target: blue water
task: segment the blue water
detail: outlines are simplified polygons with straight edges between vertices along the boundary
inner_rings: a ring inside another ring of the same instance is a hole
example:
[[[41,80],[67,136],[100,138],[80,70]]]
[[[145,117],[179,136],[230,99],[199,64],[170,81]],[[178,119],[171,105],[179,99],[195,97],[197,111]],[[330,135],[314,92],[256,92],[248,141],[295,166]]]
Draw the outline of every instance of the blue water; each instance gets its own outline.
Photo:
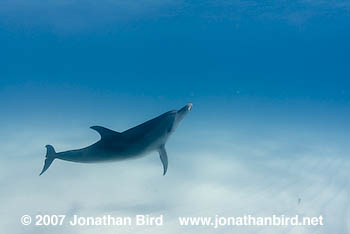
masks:
[[[350,3],[341,0],[327,1],[314,0],[308,1],[137,1],[41,1],[3,0],[0,10],[0,177],[2,209],[0,216],[7,233],[63,233],[96,233],[96,228],[74,229],[66,226],[55,229],[20,225],[19,218],[25,214],[52,213],[96,215],[107,213],[115,215],[132,215],[140,213],[164,214],[169,217],[165,227],[131,228],[122,229],[132,233],[224,233],[232,233],[232,227],[218,229],[191,227],[184,229],[176,223],[177,215],[237,216],[246,214],[263,215],[281,214],[317,216],[323,215],[327,223],[324,227],[242,227],[234,229],[239,233],[318,233],[335,233],[346,234],[350,232],[348,122],[350,111],[350,29]],[[102,125],[118,131],[123,131],[171,109],[177,109],[191,102],[194,108],[168,142],[169,168],[167,176],[163,178],[161,164],[157,153],[138,160],[109,164],[87,165],[56,161],[43,177],[38,177],[44,158],[46,144],[53,144],[58,151],[87,146],[99,138],[89,127],[93,125]],[[115,227],[105,227],[105,233],[115,233]]]

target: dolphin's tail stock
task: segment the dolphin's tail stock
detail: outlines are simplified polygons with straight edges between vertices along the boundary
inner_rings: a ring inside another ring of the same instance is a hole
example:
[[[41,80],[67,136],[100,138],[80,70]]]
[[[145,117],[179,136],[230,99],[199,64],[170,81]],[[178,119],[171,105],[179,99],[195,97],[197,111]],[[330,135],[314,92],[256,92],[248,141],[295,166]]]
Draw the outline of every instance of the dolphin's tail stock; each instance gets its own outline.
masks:
[[[43,174],[50,166],[53,161],[54,161],[56,153],[54,147],[50,145],[47,145],[45,146],[47,150],[46,157],[44,164],[44,166],[40,174],[39,175],[39,176]]]

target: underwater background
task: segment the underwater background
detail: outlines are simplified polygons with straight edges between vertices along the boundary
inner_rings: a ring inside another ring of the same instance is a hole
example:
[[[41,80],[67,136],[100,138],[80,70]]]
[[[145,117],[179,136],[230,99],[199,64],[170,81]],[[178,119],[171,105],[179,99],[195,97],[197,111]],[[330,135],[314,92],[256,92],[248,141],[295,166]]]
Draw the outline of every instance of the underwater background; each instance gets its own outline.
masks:
[[[237,0],[197,1],[151,0],[129,1],[120,0],[84,1],[79,0],[47,1],[1,0],[0,7],[0,221],[3,233],[114,233],[118,231],[129,233],[298,233],[350,234],[350,186],[349,182],[350,156],[349,132],[350,102],[350,2],[341,0],[253,1]],[[39,177],[46,151],[44,145],[51,144],[59,151],[84,147],[98,140],[100,135],[88,128],[93,125],[101,125],[117,131],[123,131],[167,111],[180,108],[188,103],[193,103],[193,108],[166,144],[170,164],[166,176],[162,176],[162,166],[157,152],[137,160],[98,164],[80,164],[56,160],[45,174]],[[108,214],[119,216],[133,216],[137,214],[164,215],[165,226],[136,227],[118,227],[22,226],[19,219],[23,215],[56,214],[94,216]],[[177,221],[177,216],[242,216],[247,214],[258,216],[281,215],[324,216],[324,226],[240,227],[181,227]]]

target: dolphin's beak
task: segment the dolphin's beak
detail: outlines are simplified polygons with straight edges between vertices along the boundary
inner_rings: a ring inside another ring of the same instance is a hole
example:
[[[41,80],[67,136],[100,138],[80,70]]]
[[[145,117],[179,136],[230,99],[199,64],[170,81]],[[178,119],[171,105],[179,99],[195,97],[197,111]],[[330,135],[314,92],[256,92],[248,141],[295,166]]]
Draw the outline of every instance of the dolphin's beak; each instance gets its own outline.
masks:
[[[186,105],[189,112],[192,108],[193,104],[191,103],[190,103]]]
[[[192,108],[193,104],[189,103],[191,104],[188,104],[179,110],[178,113],[180,115],[187,114]]]
[[[192,108],[193,104],[189,103],[191,104],[188,104],[176,112],[176,115],[174,123],[172,129],[174,130],[177,126],[179,123]]]
[[[191,104],[188,104],[179,110],[177,111],[177,115],[180,120],[192,109],[193,104],[189,103]]]

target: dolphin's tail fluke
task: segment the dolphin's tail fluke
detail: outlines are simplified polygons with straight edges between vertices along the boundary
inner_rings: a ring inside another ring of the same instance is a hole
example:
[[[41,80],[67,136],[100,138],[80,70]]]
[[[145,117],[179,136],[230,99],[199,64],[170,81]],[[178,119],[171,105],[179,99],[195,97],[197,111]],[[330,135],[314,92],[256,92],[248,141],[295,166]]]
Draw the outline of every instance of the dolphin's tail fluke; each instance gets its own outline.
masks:
[[[50,145],[46,145],[45,147],[47,148],[46,158],[44,164],[44,166],[40,174],[39,175],[39,176],[43,174],[50,166],[54,160],[55,158],[56,153],[54,147]]]

